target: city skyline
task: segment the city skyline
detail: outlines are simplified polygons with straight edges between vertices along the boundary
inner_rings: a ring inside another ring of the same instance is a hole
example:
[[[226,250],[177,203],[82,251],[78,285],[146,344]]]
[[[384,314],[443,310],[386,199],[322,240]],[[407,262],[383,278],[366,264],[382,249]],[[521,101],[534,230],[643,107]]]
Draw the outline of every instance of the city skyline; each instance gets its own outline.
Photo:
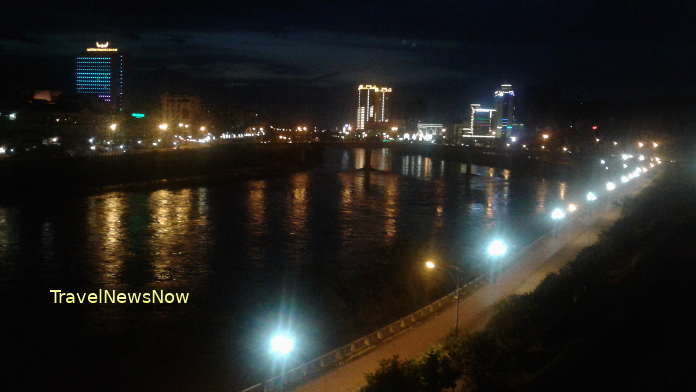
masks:
[[[687,70],[689,59],[683,24],[673,18],[687,15],[682,6],[661,7],[659,12],[641,12],[641,3],[632,3],[634,18],[623,18],[624,8],[607,4],[546,7],[542,4],[511,5],[494,2],[487,4],[437,6],[427,9],[408,5],[399,10],[399,18],[389,17],[392,8],[375,4],[373,20],[356,24],[351,17],[340,12],[350,7],[337,4],[337,12],[324,6],[264,11],[264,17],[251,22],[241,15],[258,13],[251,5],[232,10],[224,5],[215,13],[197,9],[183,13],[174,11],[163,18],[156,7],[142,6],[134,16],[119,8],[77,21],[70,9],[52,5],[45,9],[51,20],[20,7],[4,28],[13,31],[0,36],[0,47],[6,55],[5,95],[25,88],[66,90],[72,84],[64,75],[72,66],[72,57],[94,40],[115,42],[131,56],[129,94],[144,101],[165,92],[196,94],[211,102],[242,102],[276,117],[319,118],[319,122],[340,122],[353,118],[354,104],[344,99],[359,81],[375,81],[399,88],[399,99],[408,106],[422,106],[427,120],[460,118],[469,103],[489,100],[490,86],[509,80],[521,93],[529,86],[561,87],[565,100],[630,99],[692,94],[693,82],[672,70]],[[502,11],[517,17],[509,23],[487,24]],[[460,15],[464,22],[456,26],[445,21],[449,15]],[[658,27],[649,33],[640,29],[641,21]],[[635,53],[653,53],[636,63]],[[20,29],[31,21],[32,30]],[[497,55],[505,52],[504,61]]]

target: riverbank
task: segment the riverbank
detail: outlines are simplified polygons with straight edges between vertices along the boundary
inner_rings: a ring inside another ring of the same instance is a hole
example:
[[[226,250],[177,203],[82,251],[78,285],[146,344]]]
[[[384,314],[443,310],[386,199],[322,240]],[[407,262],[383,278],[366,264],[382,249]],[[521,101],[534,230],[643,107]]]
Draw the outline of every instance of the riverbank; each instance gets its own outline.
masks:
[[[166,186],[194,186],[200,184],[211,184],[224,183],[234,180],[277,176],[311,168],[319,164],[322,158],[322,146],[315,144],[219,144],[207,148],[176,150],[162,150],[145,152],[46,159],[7,159],[0,162],[0,181],[6,185],[0,201],[16,201],[38,193],[53,192],[58,193],[91,193],[95,191],[141,189]]]
[[[618,219],[620,209],[606,201],[603,208],[597,209],[587,221],[577,221],[567,226],[557,237],[546,235],[518,255],[513,265],[502,273],[497,282],[485,284],[461,302],[460,325],[463,330],[474,331],[482,327],[493,313],[493,305],[507,296],[533,289],[548,273],[556,271],[576,257],[585,248],[595,242],[601,233]],[[298,387],[297,391],[319,391],[323,390],[358,391],[365,383],[364,374],[375,370],[382,359],[397,355],[402,358],[416,358],[426,351],[432,345],[444,339],[451,331],[456,315],[456,307],[450,307],[410,330],[376,347],[372,351],[357,359],[322,375]],[[639,192],[644,185],[636,184],[625,188],[633,194]],[[614,194],[612,200],[627,194]]]
[[[431,348],[428,354],[417,360],[389,360],[382,363],[380,369],[368,377],[369,385],[364,391],[374,392],[392,390],[398,385],[423,375],[419,382],[438,382],[441,387],[453,386],[457,380],[457,391],[506,391],[667,390],[689,390],[693,383],[687,363],[677,359],[686,357],[693,341],[693,323],[683,310],[690,308],[694,250],[680,235],[696,231],[694,170],[672,167],[642,193],[625,201],[621,218],[600,236],[596,244],[583,250],[566,267],[552,266],[543,279],[524,284],[490,310],[486,327],[464,337],[451,335],[443,346]],[[435,363],[438,371],[424,374]],[[661,213],[654,213],[657,205]]]

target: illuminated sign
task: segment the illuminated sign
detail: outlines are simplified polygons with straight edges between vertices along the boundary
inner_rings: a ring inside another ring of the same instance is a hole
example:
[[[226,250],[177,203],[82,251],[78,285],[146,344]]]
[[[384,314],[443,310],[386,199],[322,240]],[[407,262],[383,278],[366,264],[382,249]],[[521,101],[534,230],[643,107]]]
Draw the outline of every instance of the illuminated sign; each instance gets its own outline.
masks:
[[[102,43],[96,42],[96,48],[87,48],[86,51],[89,52],[116,52],[119,50],[116,48],[109,48],[109,43],[108,41],[104,43]]]
[[[131,113],[131,116],[135,118],[144,118],[145,116],[145,114],[141,113]]]

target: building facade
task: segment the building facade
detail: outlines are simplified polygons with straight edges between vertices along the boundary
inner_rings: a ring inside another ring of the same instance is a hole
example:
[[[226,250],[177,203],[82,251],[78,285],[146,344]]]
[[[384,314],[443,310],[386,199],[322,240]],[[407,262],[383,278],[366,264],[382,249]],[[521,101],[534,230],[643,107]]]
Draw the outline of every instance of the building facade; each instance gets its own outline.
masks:
[[[515,94],[511,84],[502,84],[499,89],[495,91],[494,96],[497,123],[496,125],[502,128],[516,123],[515,110]]]
[[[125,68],[125,57],[118,49],[109,46],[109,42],[101,43],[97,42],[95,48],[88,48],[80,55],[75,58],[75,89],[77,94],[94,97],[98,101],[109,106],[115,111],[122,111],[125,98],[125,82],[124,78]]]
[[[161,96],[161,112],[163,122],[174,125],[182,124],[182,127],[196,123],[201,122],[204,112],[202,102],[200,98],[193,96],[178,94],[172,94],[166,93]]]
[[[361,131],[376,129],[385,126],[389,122],[391,109],[390,104],[392,89],[387,87],[379,87],[375,85],[359,85],[358,90],[357,118],[356,125],[356,130]]]

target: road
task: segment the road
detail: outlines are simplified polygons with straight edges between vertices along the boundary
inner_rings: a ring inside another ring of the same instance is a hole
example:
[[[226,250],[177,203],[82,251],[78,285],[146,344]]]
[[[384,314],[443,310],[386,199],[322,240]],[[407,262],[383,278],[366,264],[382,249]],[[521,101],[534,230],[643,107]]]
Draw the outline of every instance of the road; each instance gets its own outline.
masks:
[[[557,236],[545,235],[520,252],[500,275],[495,283],[487,283],[461,301],[460,312],[460,328],[471,331],[483,328],[493,313],[493,306],[502,299],[512,294],[520,294],[532,291],[550,273],[555,272],[574,259],[581,250],[597,241],[599,234],[614,223],[620,215],[620,208],[607,201],[592,214],[584,217],[576,216],[561,229]],[[335,391],[346,392],[359,390],[365,383],[365,374],[376,369],[380,360],[397,355],[401,358],[413,358],[422,354],[431,346],[442,340],[453,329],[457,308],[453,305],[438,314],[389,341],[378,346],[372,351],[340,367],[327,372],[294,389],[302,392],[327,391]],[[614,194],[612,200],[616,200],[623,196],[639,193],[650,181],[641,181],[624,188],[622,194]]]

